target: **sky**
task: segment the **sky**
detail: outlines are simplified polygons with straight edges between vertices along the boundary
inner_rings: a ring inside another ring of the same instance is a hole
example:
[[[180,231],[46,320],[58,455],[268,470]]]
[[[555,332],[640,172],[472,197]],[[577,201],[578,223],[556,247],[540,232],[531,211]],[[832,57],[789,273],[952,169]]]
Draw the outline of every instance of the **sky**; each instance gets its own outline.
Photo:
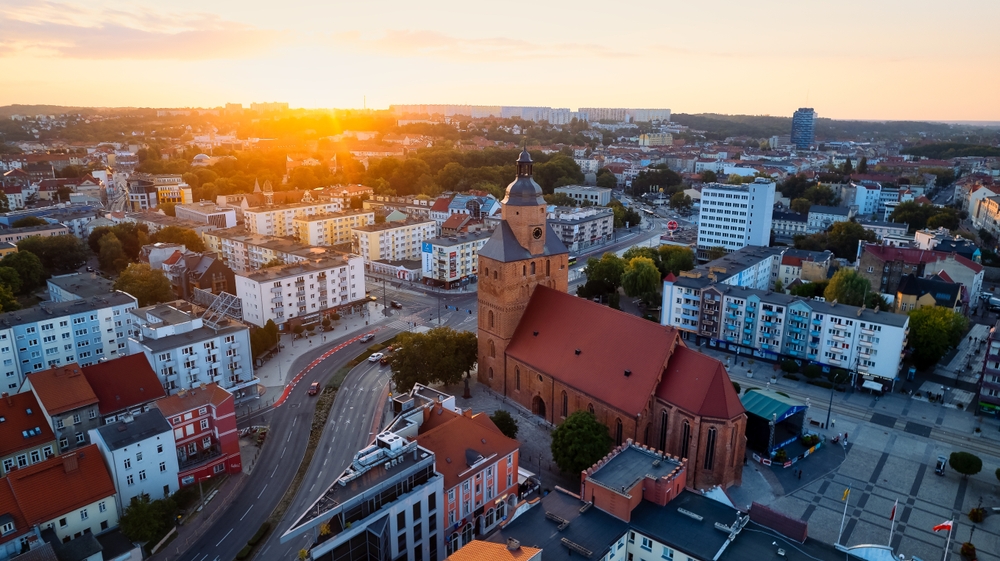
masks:
[[[814,107],[819,116],[839,119],[1000,120],[1000,45],[993,27],[1000,18],[1000,3],[995,0],[800,0],[618,1],[366,0],[362,1],[144,0],[0,0],[0,104],[50,104],[84,106],[215,107],[229,102],[286,101],[293,107],[385,108],[394,103],[440,103],[569,107],[651,107],[689,113],[790,115],[797,107]]]

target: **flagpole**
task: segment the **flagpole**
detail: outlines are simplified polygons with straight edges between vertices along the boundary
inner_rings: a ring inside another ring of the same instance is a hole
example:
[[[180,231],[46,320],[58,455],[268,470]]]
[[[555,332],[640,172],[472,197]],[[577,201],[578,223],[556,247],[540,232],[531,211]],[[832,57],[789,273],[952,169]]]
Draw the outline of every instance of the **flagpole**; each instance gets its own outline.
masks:
[[[891,520],[890,531],[889,541],[887,545],[891,548],[891,543],[894,531],[895,519],[896,510],[898,506],[898,498],[894,504],[892,512]]]
[[[846,515],[847,509],[849,502],[849,495],[851,488],[850,486],[845,494],[845,500],[844,498],[845,505],[842,520],[840,527],[840,531],[838,537],[837,543],[840,544],[845,523],[846,519]]]
[[[951,525],[950,525],[945,547],[943,561],[947,561],[949,555],[950,541],[951,535],[953,531],[954,527],[954,521],[952,521]]]

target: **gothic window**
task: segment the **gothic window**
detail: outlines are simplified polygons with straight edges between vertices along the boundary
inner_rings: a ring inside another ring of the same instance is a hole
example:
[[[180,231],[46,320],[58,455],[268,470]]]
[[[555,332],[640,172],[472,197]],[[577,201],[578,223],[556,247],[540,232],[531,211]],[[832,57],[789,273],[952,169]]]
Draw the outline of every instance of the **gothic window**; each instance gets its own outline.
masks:
[[[680,456],[683,458],[688,458],[689,448],[690,430],[690,426],[689,421],[685,420],[682,425],[681,442],[681,451]]]
[[[488,267],[484,267],[484,272],[485,276],[489,277],[489,271]]]
[[[492,310],[491,309],[488,313],[488,326],[491,328],[495,327],[494,326],[494,314]]]
[[[666,450],[667,431],[668,425],[668,413],[665,409],[661,413],[661,425],[659,443],[659,450],[665,452]]]
[[[491,366],[488,370],[488,373],[489,379],[493,379],[493,369]]]
[[[522,276],[526,276],[527,274],[527,267],[523,265],[522,268]]]
[[[496,270],[494,270],[493,274],[493,278],[495,281],[498,277],[498,274]]]
[[[591,402],[589,405],[588,403],[588,411],[590,414],[594,414],[595,412],[594,406]]]
[[[623,440],[623,426],[622,422],[620,418],[616,419],[615,438],[616,445],[621,445]]]
[[[550,260],[547,259],[546,262],[546,267],[545,272],[546,276],[550,276]]]
[[[568,397],[567,392],[563,391],[562,394],[562,416],[567,418],[568,414]]]
[[[706,447],[704,463],[704,469],[710,471],[714,468],[714,457],[717,434],[717,429],[713,427],[709,429],[706,441]]]
[[[515,389],[519,391],[521,388],[521,379],[519,367],[515,367]]]
[[[530,265],[530,273],[531,275],[535,275],[536,273],[535,262],[531,262]]]
[[[494,340],[489,340],[489,350],[490,358],[495,358],[495,345],[493,341]]]

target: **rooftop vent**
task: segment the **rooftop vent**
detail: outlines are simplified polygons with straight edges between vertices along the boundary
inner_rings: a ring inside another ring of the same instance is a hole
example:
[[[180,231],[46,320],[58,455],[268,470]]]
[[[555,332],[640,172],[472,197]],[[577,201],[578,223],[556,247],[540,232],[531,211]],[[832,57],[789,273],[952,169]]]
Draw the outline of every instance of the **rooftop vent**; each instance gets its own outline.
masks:
[[[533,331],[533,335],[537,337],[539,333],[538,331]]]
[[[575,349],[575,355],[579,355],[581,354],[581,350],[579,349]]]
[[[27,415],[31,415],[32,413],[32,411],[29,407],[28,409],[27,407],[26,412]]]
[[[629,377],[632,373],[630,369],[625,369],[624,372],[625,377]]]

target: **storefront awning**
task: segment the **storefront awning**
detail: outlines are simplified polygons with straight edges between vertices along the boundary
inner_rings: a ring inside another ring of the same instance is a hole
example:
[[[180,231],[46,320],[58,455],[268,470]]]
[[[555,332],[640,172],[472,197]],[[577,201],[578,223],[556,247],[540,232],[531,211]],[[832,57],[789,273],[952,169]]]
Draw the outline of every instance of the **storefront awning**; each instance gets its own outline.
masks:
[[[865,380],[862,385],[863,388],[881,392],[883,390],[883,386],[881,383],[870,380]]]

